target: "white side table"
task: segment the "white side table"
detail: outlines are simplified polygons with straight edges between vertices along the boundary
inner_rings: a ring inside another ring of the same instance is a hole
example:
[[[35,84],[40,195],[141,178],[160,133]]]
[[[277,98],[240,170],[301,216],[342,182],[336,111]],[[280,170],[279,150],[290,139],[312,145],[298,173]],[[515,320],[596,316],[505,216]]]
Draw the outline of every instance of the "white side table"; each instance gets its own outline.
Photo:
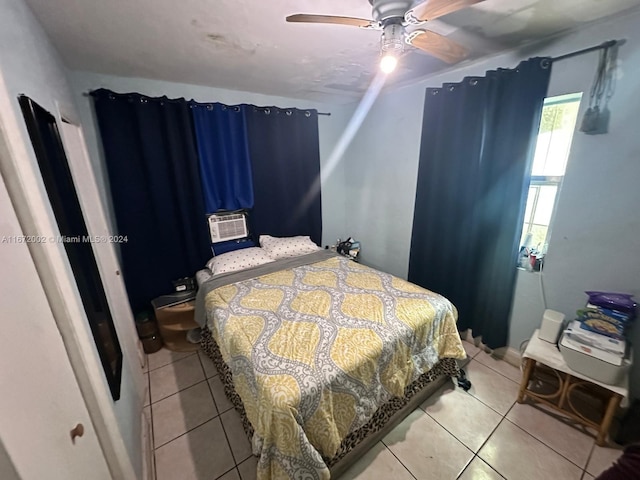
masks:
[[[595,428],[597,432],[596,443],[600,446],[604,445],[614,415],[622,399],[628,397],[628,375],[627,373],[618,385],[611,385],[605,384],[574,371],[568,367],[562,355],[555,345],[538,339],[538,330],[535,330],[523,355],[525,366],[517,401],[521,404],[528,396],[532,401],[542,403],[555,409],[569,416],[578,422],[589,427]],[[606,400],[606,405],[598,421],[586,417],[572,401],[572,395],[579,390],[587,390]],[[554,373],[557,379],[557,390],[549,392],[536,390],[536,363],[544,365]]]

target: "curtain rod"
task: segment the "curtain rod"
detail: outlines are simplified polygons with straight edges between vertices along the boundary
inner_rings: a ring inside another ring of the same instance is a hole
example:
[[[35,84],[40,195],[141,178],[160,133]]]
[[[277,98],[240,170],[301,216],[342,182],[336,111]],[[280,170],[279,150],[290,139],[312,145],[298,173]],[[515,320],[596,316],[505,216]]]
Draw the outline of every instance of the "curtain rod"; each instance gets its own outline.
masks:
[[[614,40],[610,40],[599,45],[576,51],[556,57],[549,59],[552,62],[560,61],[569,58],[587,53],[598,50],[612,47],[618,44],[618,41]]]
[[[91,91],[87,91],[82,93],[82,96],[86,97],[90,97],[91,95]],[[316,113],[319,115],[326,116],[331,116],[331,113],[321,112]],[[303,110],[305,109],[300,109]]]

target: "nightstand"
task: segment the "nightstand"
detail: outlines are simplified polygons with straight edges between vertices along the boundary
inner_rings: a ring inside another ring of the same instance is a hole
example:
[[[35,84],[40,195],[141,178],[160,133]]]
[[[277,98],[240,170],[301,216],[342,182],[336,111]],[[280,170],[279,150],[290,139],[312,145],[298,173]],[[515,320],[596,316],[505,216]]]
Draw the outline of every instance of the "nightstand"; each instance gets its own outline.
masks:
[[[151,301],[154,310],[156,319],[164,345],[170,350],[183,352],[190,351],[196,351],[200,345],[192,343],[187,340],[187,331],[200,327],[194,319],[196,291],[185,291],[161,296]]]
[[[531,338],[523,355],[525,366],[517,400],[520,404],[527,398],[553,408],[585,426],[593,428],[597,431],[596,443],[601,446],[605,445],[606,438],[614,415],[622,399],[628,397],[628,373],[618,385],[608,385],[597,381],[574,371],[568,367],[556,345],[539,339],[537,329]]]

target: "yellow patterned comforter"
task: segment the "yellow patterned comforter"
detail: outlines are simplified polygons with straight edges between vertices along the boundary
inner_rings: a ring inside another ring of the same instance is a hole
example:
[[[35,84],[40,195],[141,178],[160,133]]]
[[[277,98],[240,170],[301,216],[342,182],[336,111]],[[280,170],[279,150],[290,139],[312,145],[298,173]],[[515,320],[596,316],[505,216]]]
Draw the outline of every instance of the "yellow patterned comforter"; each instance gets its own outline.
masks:
[[[235,388],[243,402],[247,416],[255,430],[253,445],[254,454],[259,455],[258,480],[295,478],[328,479],[329,471],[322,458],[332,458],[346,435],[366,423],[378,407],[395,396],[403,396],[405,387],[431,368],[441,358],[464,358],[465,354],[456,327],[457,313],[454,306],[443,297],[398,278],[361,265],[341,256],[279,271],[213,289],[205,297],[208,325],[225,361],[232,371]]]

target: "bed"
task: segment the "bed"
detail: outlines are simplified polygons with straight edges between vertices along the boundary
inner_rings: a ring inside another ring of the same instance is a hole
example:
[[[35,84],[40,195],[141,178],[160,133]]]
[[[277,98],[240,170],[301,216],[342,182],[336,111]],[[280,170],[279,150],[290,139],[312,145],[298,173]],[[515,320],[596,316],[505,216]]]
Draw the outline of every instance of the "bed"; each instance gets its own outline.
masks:
[[[218,275],[197,274],[200,286],[196,303],[196,317],[202,325],[202,348],[215,363],[229,398],[240,413],[254,453],[259,457],[257,479],[327,479],[345,469],[345,460],[401,416],[435,381],[460,374],[455,360],[466,357],[456,326],[457,313],[454,306],[444,297],[393,276],[365,266],[327,250],[318,251]]]

